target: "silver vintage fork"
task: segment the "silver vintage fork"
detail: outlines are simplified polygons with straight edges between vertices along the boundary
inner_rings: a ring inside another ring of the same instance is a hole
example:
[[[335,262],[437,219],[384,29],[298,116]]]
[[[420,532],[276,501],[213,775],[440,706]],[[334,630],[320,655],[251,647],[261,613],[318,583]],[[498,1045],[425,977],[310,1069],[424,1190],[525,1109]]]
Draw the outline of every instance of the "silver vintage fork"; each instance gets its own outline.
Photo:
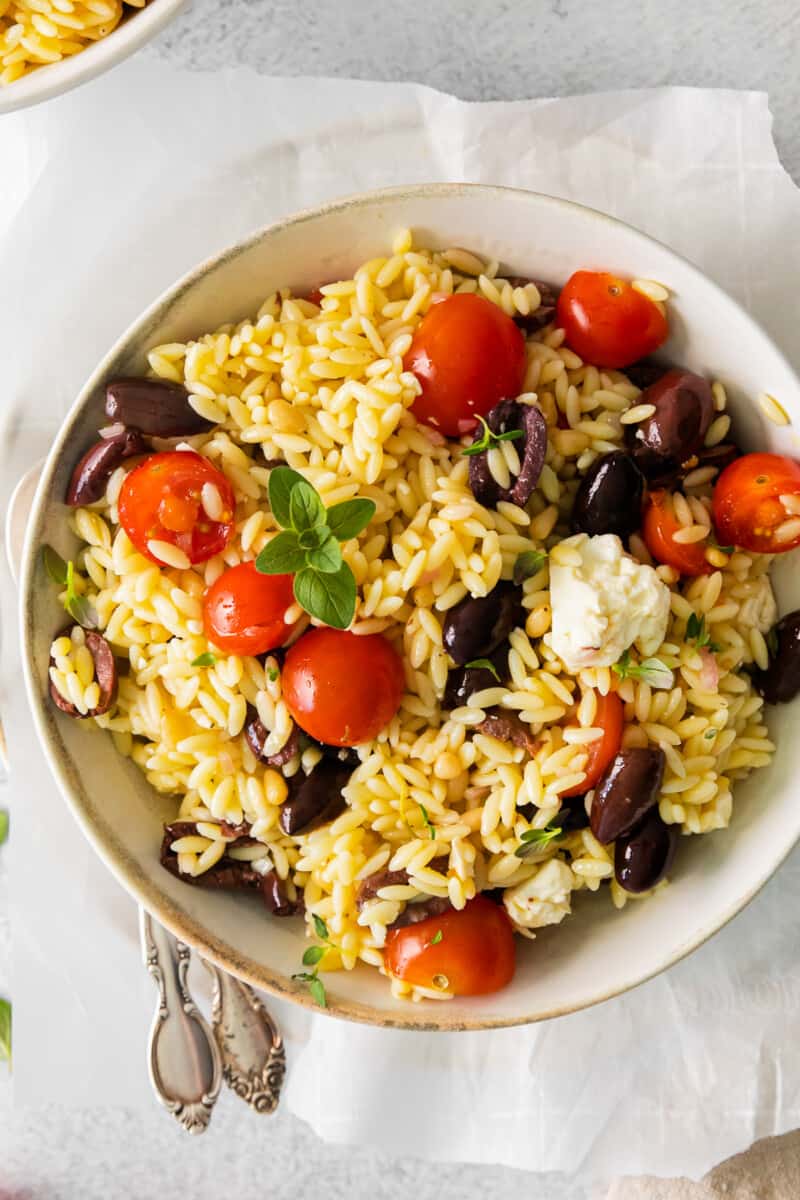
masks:
[[[202,1133],[207,1127],[223,1081],[258,1113],[272,1113],[277,1106],[286,1068],[284,1045],[274,1022],[252,988],[208,962],[204,962],[213,977],[212,1023],[210,1028],[193,999],[186,980],[191,951],[140,907],[139,912],[140,937],[145,964],[158,987],[158,999],[148,1043],[148,1066],[151,1083],[160,1102],[190,1134]],[[42,463],[38,463],[20,479],[9,502],[5,527],[6,552],[13,582],[17,584],[26,524]],[[0,748],[5,746],[0,721]],[[0,766],[7,764],[3,753]]]

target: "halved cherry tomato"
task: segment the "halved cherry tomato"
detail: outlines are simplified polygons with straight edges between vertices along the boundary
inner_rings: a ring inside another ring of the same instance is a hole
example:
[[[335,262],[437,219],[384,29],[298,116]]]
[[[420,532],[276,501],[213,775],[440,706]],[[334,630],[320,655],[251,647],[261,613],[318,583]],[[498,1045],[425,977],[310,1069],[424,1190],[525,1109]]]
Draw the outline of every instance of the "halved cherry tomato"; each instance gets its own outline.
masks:
[[[152,561],[161,562],[147,547],[152,540],[168,542],[182,550],[192,563],[203,562],[222,550],[232,536],[235,504],[233,491],[226,477],[205,458],[193,451],[172,451],[153,454],[127,475],[122,485],[118,502],[119,521],[136,549]],[[221,517],[212,520],[203,507],[202,489],[207,484],[217,489]]]
[[[317,740],[336,746],[354,746],[373,739],[389,722],[398,710],[404,689],[404,675],[402,661],[390,643],[380,634],[362,636],[330,628],[315,628],[302,636],[288,651],[282,671],[282,694],[291,714],[299,726]]]
[[[478,894],[461,910],[455,910],[388,932],[384,957],[386,967],[392,975],[408,983],[461,995],[478,995],[498,991],[511,981],[515,968],[515,940],[510,920],[503,907]]]
[[[292,575],[268,575],[258,572],[252,561],[227,569],[206,592],[203,601],[203,617],[206,636],[213,644],[230,653],[253,655],[264,653],[285,643],[295,626],[284,621],[284,614],[294,603]]]
[[[797,520],[797,514],[786,508],[780,498],[784,496],[800,498],[800,462],[773,453],[752,453],[740,457],[723,470],[717,481],[713,494],[713,516],[719,539],[726,544],[738,545],[749,551],[764,553],[780,553],[800,545],[800,530],[793,532],[794,526],[785,523]]]
[[[596,712],[592,725],[603,730],[603,736],[587,745],[587,762],[584,769],[585,777],[581,783],[561,793],[564,798],[581,795],[592,789],[606,768],[619,751],[621,743],[623,728],[624,707],[617,693],[609,692],[606,696],[596,693]]]
[[[672,566],[683,575],[694,576],[710,573],[713,569],[706,559],[705,554],[707,547],[706,541],[685,544],[674,542],[674,535],[681,527],[673,512],[666,491],[660,490],[650,493],[645,503],[642,524],[644,540],[651,555],[659,563]]]
[[[501,399],[517,397],[522,388],[525,370],[525,343],[520,328],[497,306],[479,295],[458,293],[432,306],[419,324],[404,360],[405,369],[414,371],[423,388],[412,409],[418,421],[433,426],[448,437],[457,437],[475,430],[478,416],[487,414]]]
[[[560,293],[556,311],[557,324],[566,330],[566,344],[588,362],[602,367],[622,368],[653,352],[666,340],[669,331],[667,320],[655,302],[634,288],[630,282],[609,273],[580,270],[572,275]]]

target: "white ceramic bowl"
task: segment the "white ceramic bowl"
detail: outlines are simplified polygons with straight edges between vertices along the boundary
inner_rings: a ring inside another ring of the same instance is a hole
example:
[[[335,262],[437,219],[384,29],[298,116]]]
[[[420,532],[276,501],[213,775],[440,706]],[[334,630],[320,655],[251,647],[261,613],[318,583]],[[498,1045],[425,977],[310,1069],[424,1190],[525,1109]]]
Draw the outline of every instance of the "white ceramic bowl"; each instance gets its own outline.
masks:
[[[70,90],[106,71],[129,56],[159,33],[173,18],[187,0],[151,0],[143,9],[129,8],[116,28],[106,37],[90,45],[86,49],[55,63],[40,67],[0,90],[0,114],[31,106]]]
[[[259,901],[192,888],[180,883],[159,866],[160,821],[175,810],[149,788],[138,768],[116,754],[111,740],[58,713],[46,698],[49,642],[64,618],[40,564],[39,547],[49,541],[65,556],[73,549],[61,501],[71,469],[102,423],[103,384],[111,375],[144,373],[148,346],[183,340],[254,312],[264,295],[283,284],[302,289],[350,273],[359,262],[385,252],[395,229],[411,225],[417,238],[429,246],[463,245],[502,262],[513,272],[561,282],[577,267],[611,268],[624,275],[662,280],[672,291],[669,359],[722,380],[729,391],[737,435],[745,446],[798,454],[800,384],[775,346],[741,308],[698,270],[665,247],[616,220],[568,202],[521,191],[461,185],[434,185],[392,190],[341,201],[270,226],[201,266],[173,287],[134,324],[99,365],[73,407],[50,453],[33,507],[22,580],[22,621],[27,688],[44,750],[72,810],[98,852],[125,887],[187,943],[249,982],[309,1004],[307,993],[289,982],[305,946],[299,922],[268,919]],[[708,938],[753,898],[800,836],[800,813],[795,784],[800,753],[790,727],[798,708],[786,705],[769,715],[778,748],[773,764],[736,788],[733,826],[727,831],[681,840],[672,883],[653,898],[615,913],[606,893],[579,895],[574,915],[559,926],[543,930],[534,943],[519,941],[517,973],[511,985],[495,995],[446,1003],[403,1004],[392,999],[385,979],[367,967],[327,978],[331,1013],[374,1023],[432,1029],[483,1028],[531,1021],[569,1012],[618,994],[664,969]],[[778,397],[796,424],[780,428],[766,421],[753,400],[762,389]],[[784,560],[777,579],[782,611],[799,604],[800,590]]]

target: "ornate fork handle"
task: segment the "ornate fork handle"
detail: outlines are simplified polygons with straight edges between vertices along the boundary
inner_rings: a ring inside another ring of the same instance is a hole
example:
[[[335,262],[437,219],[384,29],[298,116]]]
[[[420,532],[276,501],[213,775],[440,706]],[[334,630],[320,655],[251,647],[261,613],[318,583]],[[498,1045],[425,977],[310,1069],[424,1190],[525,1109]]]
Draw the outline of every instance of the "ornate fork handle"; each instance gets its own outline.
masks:
[[[186,977],[189,963],[189,949],[140,908],[141,936],[146,965],[158,988],[158,1004],[151,1029],[148,1060],[151,1083],[160,1101],[189,1134],[205,1132],[222,1084],[222,1063],[214,1036],[189,994]]]
[[[212,1017],[214,1036],[222,1058],[224,1079],[229,1087],[259,1113],[266,1114],[273,1112],[277,1105],[286,1069],[285,1050],[276,1026],[259,999],[249,986],[204,960],[214,982]]]

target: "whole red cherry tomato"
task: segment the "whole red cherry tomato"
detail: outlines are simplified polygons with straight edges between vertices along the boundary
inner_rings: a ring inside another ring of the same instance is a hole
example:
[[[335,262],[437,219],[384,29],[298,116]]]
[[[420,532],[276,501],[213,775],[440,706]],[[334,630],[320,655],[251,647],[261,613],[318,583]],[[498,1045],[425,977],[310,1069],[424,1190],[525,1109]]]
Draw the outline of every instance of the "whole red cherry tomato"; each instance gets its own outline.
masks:
[[[565,797],[581,795],[593,788],[605,769],[618,752],[620,747],[622,738],[624,709],[622,702],[616,693],[610,692],[606,695],[596,694],[596,712],[592,725],[603,730],[603,736],[587,745],[587,761],[584,771],[584,781],[560,794]]]
[[[404,689],[404,673],[401,659],[390,643],[380,634],[362,636],[330,628],[315,628],[304,634],[288,651],[282,671],[282,694],[291,714],[299,726],[318,741],[337,746],[353,746],[371,740],[386,726],[398,710]]]
[[[465,996],[485,994],[501,989],[512,980],[515,968],[515,941],[511,922],[503,907],[480,895],[469,901],[462,910],[453,910],[389,932],[387,936],[384,957],[386,967],[393,976],[412,984]]]
[[[173,451],[153,454],[126,476],[119,495],[118,510],[120,523],[136,549],[152,561],[162,562],[149,548],[151,541],[169,542],[184,552],[192,563],[203,562],[222,550],[232,535],[235,500],[231,486],[225,476],[204,457],[192,451]]]
[[[740,546],[749,551],[765,553],[781,553],[800,545],[800,524],[797,518],[800,496],[800,462],[773,453],[752,453],[740,457],[723,470],[717,481],[713,495],[713,516],[718,536],[723,543]]]
[[[497,306],[477,294],[456,294],[433,305],[418,326],[404,361],[405,368],[414,372],[423,387],[412,408],[418,421],[433,426],[448,437],[459,437],[474,430],[479,416],[485,415],[502,399],[516,397],[522,389],[525,370],[525,344],[520,328]]]
[[[652,353],[666,340],[669,331],[666,318],[656,303],[633,287],[631,282],[608,273],[579,270],[572,275],[560,293],[556,311],[557,324],[565,330],[567,345],[587,362],[601,367],[622,368]]]
[[[228,568],[205,593],[203,604],[204,629],[208,640],[221,649],[234,654],[259,655],[282,645],[289,637],[294,627],[284,621],[284,614],[294,603],[292,575],[268,575],[258,572],[253,561]]]
[[[649,494],[645,504],[642,523],[642,531],[645,543],[653,558],[659,563],[671,566],[687,577],[710,573],[713,569],[706,559],[707,541],[684,544],[674,541],[674,535],[680,530],[681,526],[674,514],[668,493],[664,491],[654,491]]]

